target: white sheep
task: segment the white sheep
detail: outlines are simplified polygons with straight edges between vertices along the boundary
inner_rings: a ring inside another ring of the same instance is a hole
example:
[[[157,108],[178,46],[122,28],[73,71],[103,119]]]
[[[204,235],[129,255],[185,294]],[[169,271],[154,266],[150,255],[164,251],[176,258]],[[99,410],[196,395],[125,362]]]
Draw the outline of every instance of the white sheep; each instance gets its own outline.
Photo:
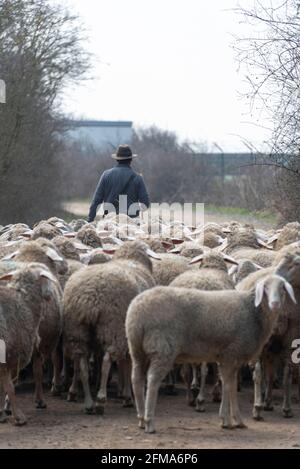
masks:
[[[293,287],[280,276],[270,276],[257,285],[255,294],[232,291],[209,292],[192,289],[165,287],[157,287],[143,293],[133,300],[128,310],[126,321],[126,331],[132,363],[132,382],[140,427],[145,427],[147,433],[154,432],[154,416],[158,390],[161,382],[175,363],[219,362],[222,381],[222,398],[220,413],[223,428],[233,428],[233,418],[237,427],[244,426],[239,410],[237,398],[237,374],[240,367],[259,355],[264,345],[270,336],[275,325],[286,294],[295,302]],[[146,376],[147,383],[146,406],[144,396]]]

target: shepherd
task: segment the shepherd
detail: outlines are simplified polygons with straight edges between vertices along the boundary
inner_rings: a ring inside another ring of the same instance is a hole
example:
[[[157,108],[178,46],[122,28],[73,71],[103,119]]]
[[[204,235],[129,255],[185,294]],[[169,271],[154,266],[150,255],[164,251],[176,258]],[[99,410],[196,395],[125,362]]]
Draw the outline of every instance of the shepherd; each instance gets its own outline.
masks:
[[[93,222],[96,216],[97,209],[100,204],[104,204],[104,216],[111,212],[127,214],[130,218],[135,218],[139,216],[141,210],[143,211],[150,207],[150,201],[143,177],[135,172],[131,166],[132,162],[138,155],[133,154],[131,148],[127,145],[122,145],[118,146],[117,153],[111,156],[117,161],[117,165],[109,170],[103,172],[95,192],[89,213],[88,221]]]

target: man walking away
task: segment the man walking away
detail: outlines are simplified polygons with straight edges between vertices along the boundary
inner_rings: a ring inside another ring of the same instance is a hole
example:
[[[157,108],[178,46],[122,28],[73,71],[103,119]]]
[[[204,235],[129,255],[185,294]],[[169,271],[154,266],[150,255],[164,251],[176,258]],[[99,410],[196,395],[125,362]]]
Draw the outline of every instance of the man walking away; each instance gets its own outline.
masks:
[[[131,148],[127,145],[120,145],[116,154],[111,155],[117,162],[117,166],[104,172],[100,179],[93,198],[89,213],[88,221],[93,222],[96,216],[97,209],[100,204],[104,203],[104,217],[111,211],[118,213],[126,213],[132,218],[139,216],[140,204],[144,205],[141,208],[145,210],[150,205],[149,196],[142,176],[136,173],[131,167],[132,159],[138,156],[132,154]],[[119,196],[127,196],[126,203]]]

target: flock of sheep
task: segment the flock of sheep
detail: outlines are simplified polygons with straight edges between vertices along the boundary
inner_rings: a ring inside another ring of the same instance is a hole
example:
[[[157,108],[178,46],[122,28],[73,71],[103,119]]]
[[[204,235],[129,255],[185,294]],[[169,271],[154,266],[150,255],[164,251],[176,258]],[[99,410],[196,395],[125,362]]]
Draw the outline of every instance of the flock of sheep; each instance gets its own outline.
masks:
[[[244,427],[238,404],[237,392],[241,368],[249,365],[253,371],[254,389],[253,418],[262,420],[262,409],[272,410],[273,381],[277,377],[283,376],[283,416],[292,417],[291,388],[295,367],[291,360],[293,340],[300,338],[300,224],[296,222],[268,232],[235,222],[220,224],[210,223],[203,226],[187,226],[180,222],[165,223],[159,218],[147,225],[142,219],[131,219],[124,215],[109,215],[105,219],[89,224],[83,220],[75,220],[69,223],[55,217],[38,223],[32,229],[23,224],[0,226],[0,338],[6,346],[6,363],[0,363],[0,422],[6,422],[10,411],[16,425],[23,425],[27,420],[17,403],[14,386],[21,370],[31,365],[35,382],[35,401],[38,408],[46,408],[43,392],[44,363],[52,362],[52,395],[59,395],[65,382],[70,381],[67,400],[77,400],[79,380],[83,385],[85,413],[103,413],[107,399],[107,390],[112,364],[117,363],[119,395],[123,397],[125,406],[133,406],[132,389],[140,427],[151,433],[155,431],[154,416],[159,388],[165,378],[171,379],[174,365],[181,365],[182,376],[186,384],[188,401],[200,412],[205,410],[204,395],[208,364],[213,366],[215,382],[213,392],[214,400],[221,401],[220,416],[223,428]],[[93,363],[101,361],[97,379],[97,397],[92,396],[90,385]]]

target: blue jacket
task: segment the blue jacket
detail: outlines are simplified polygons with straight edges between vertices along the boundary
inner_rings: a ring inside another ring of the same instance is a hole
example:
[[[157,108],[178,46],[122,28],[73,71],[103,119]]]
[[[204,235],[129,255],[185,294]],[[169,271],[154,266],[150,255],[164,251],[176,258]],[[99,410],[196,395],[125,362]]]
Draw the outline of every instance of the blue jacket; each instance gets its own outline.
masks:
[[[119,195],[127,195],[127,209],[123,210],[120,207],[120,212],[124,212],[127,211],[131,204],[138,203],[144,204],[148,208],[150,204],[149,197],[144,181],[142,176],[137,174],[131,167],[130,164],[118,164],[117,166],[103,173],[100,179],[93,198],[89,213],[88,221],[91,222],[95,220],[97,208],[100,204],[105,203],[113,204],[114,201],[119,198]],[[121,194],[125,186],[131,175],[135,175],[134,179],[130,182],[129,186],[125,192],[125,194]],[[136,216],[140,213],[137,211],[135,215]]]

